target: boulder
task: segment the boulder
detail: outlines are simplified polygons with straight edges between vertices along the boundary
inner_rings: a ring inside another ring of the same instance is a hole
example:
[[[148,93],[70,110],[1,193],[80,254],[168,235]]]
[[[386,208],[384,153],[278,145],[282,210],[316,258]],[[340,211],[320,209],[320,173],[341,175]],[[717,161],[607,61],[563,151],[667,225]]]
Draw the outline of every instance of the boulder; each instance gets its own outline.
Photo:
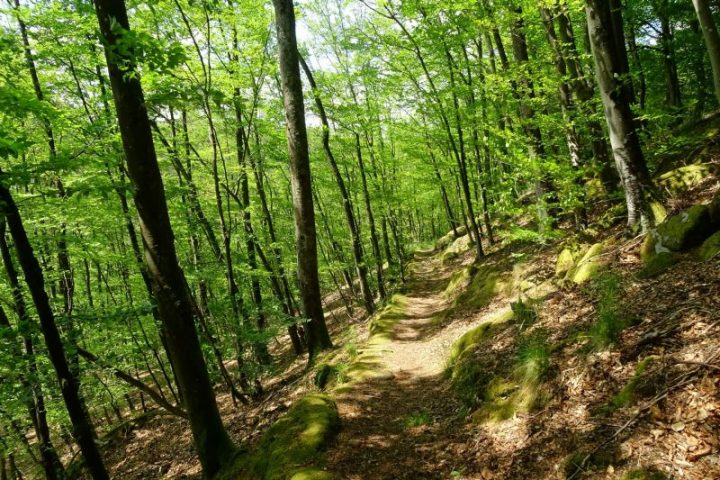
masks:
[[[602,270],[604,263],[600,257],[603,247],[603,243],[596,243],[589,248],[582,256],[575,266],[568,271],[565,278],[577,284],[582,284],[594,277]]]
[[[711,259],[720,254],[720,230],[706,239],[698,250],[697,254],[700,259],[706,261]]]
[[[655,251],[658,252],[658,245],[672,251],[682,251],[701,244],[712,232],[712,226],[710,220],[710,209],[705,205],[695,205],[684,211],[669,218],[664,222],[657,226],[653,235],[655,244]]]
[[[562,276],[575,266],[575,259],[573,253],[570,249],[566,247],[559,253],[556,264],[556,276]]]

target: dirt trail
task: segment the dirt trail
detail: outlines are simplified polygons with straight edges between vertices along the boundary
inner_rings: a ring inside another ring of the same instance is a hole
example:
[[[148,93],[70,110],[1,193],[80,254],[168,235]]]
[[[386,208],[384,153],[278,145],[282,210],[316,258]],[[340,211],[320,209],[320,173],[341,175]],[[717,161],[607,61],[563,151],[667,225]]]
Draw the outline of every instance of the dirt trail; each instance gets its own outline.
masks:
[[[466,479],[474,460],[463,455],[472,439],[471,433],[466,430],[460,404],[448,390],[448,382],[442,376],[450,346],[459,336],[481,320],[459,320],[447,326],[439,326],[434,320],[448,305],[442,294],[451,273],[442,267],[436,256],[420,255],[413,267],[405,302],[404,315],[394,326],[390,343],[383,345],[382,366],[390,374],[357,383],[337,399],[343,427],[335,446],[328,453],[328,469],[342,479],[452,479],[454,470],[462,468]]]

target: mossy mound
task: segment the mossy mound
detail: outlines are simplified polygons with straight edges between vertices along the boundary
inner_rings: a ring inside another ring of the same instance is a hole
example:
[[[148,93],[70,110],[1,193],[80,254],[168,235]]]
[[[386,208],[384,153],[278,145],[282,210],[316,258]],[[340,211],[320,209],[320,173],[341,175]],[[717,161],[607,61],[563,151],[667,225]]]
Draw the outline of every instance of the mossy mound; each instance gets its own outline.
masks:
[[[575,255],[571,248],[565,247],[559,254],[556,263],[556,276],[560,277],[564,276],[567,272],[575,266]]]
[[[484,265],[477,268],[472,279],[465,290],[453,303],[453,307],[461,306],[465,308],[479,309],[489,304],[492,299],[502,290],[503,282],[505,276],[493,265]]]
[[[667,172],[658,177],[657,182],[660,186],[667,190],[671,195],[675,196],[679,195],[700,184],[711,172],[711,165],[707,164],[698,163],[696,164],[686,165]]]
[[[713,229],[720,229],[720,190],[718,190],[711,201],[708,205],[709,212],[711,224]]]
[[[712,233],[710,222],[710,213],[708,207],[704,205],[695,205],[684,211],[670,217],[664,222],[657,226],[656,233],[653,237],[654,241],[668,249],[674,251],[682,251],[699,244]]]
[[[436,251],[442,250],[448,247],[456,238],[464,236],[467,232],[465,226],[461,226],[456,228],[457,235],[453,230],[448,233],[436,241],[434,246]]]
[[[392,374],[383,364],[382,357],[388,344],[392,339],[395,326],[398,321],[405,317],[405,311],[407,304],[407,298],[395,293],[384,308],[376,313],[369,323],[370,336],[363,349],[359,351],[356,359],[351,362],[343,372],[343,385],[336,387],[333,391],[340,394],[351,391],[352,384],[369,379],[391,378]]]
[[[650,255],[644,266],[638,274],[638,277],[644,279],[655,277],[677,263],[679,259],[676,253],[663,251],[653,255]]]
[[[473,275],[475,271],[475,266],[470,266],[457,271],[452,274],[450,279],[442,295],[446,298],[450,297],[461,288],[467,285]]]
[[[711,259],[717,256],[720,252],[720,230],[706,239],[701,246],[697,251],[697,255],[701,260],[706,261]]]
[[[473,413],[472,420],[478,423],[497,423],[511,418],[518,412],[530,413],[548,402],[549,396],[547,389],[542,386],[549,368],[551,351],[544,336],[536,334],[521,340],[512,368],[508,374],[495,376],[487,384],[483,390],[481,406]]]
[[[470,349],[474,349],[486,340],[490,338],[504,328],[508,322],[514,318],[514,314],[511,308],[507,308],[499,311],[487,321],[472,329],[463,334],[460,338],[453,343],[448,360],[448,364],[452,367],[464,352]]]
[[[575,265],[568,269],[564,277],[566,281],[570,281],[576,284],[582,284],[595,277],[604,269],[605,263],[601,256],[604,246],[601,242],[592,245],[586,250],[580,250],[582,253],[578,255],[579,259]]]
[[[315,468],[304,468],[295,472],[294,472],[290,480],[333,480],[335,477],[330,473],[326,471]]]
[[[667,480],[667,476],[657,470],[653,469],[639,468],[641,469],[634,469],[624,474],[619,480]]]
[[[224,480],[327,480],[333,478],[331,474],[311,466],[321,460],[320,455],[323,450],[336,435],[340,427],[340,419],[335,402],[328,395],[318,394],[310,394],[295,402],[286,414],[274,423],[262,436],[255,452],[247,456],[240,456],[233,466],[220,474],[217,478]]]
[[[461,254],[467,251],[472,247],[473,243],[469,235],[465,235],[455,239],[449,246],[445,249],[440,258],[442,265],[456,258]]]
[[[346,368],[340,368],[347,366],[344,364],[333,365],[327,364],[321,364],[316,367],[316,373],[314,379],[314,383],[317,388],[321,390],[325,390],[329,387],[334,384],[342,383],[346,380],[345,373]]]

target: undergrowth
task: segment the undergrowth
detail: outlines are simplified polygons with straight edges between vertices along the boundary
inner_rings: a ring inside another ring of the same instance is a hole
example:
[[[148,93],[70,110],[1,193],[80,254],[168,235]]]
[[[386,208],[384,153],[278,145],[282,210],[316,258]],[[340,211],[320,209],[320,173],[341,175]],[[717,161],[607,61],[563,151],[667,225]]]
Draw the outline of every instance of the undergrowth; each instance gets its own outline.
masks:
[[[623,288],[620,276],[612,272],[605,272],[594,280],[592,288],[594,294],[597,298],[597,304],[596,308],[597,318],[587,333],[588,343],[588,349],[595,351],[602,350],[617,342],[622,331],[626,328],[635,324],[637,320],[629,315],[622,304]]]

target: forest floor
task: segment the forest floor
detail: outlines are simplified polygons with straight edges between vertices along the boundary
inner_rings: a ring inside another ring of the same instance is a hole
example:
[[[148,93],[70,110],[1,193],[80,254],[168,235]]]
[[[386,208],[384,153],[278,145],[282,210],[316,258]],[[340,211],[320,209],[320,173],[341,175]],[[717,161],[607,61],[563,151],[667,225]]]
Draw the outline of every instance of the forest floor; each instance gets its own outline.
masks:
[[[329,298],[329,320],[336,348],[318,360],[321,364],[333,364],[346,373],[326,390],[337,401],[342,427],[326,453],[321,465],[342,480],[434,479],[678,479],[705,480],[720,478],[720,256],[700,262],[689,252],[662,274],[648,278],[640,274],[643,265],[638,252],[643,238],[627,238],[618,222],[611,226],[541,244],[514,239],[506,233],[496,245],[486,245],[487,257],[477,264],[470,248],[451,260],[442,259],[443,250],[417,252],[409,266],[408,282],[375,317],[365,318],[358,307],[351,318]],[[502,404],[515,394],[510,390],[491,402],[479,386],[474,403],[466,401],[449,374],[449,359],[453,344],[468,331],[495,320],[521,298],[532,300],[533,322],[512,322],[492,332],[472,357],[478,378],[512,378],[525,344],[537,337],[547,347],[544,372],[533,387],[539,401],[490,422],[482,414],[484,402]],[[198,479],[202,477],[186,422],[171,416],[157,416],[117,432],[106,444],[106,454],[114,479]],[[265,396],[254,405],[235,408],[226,392],[219,388],[218,401],[226,424],[236,442],[252,447],[263,432],[303,394],[316,390],[314,370],[307,370],[305,359],[295,359],[286,342],[273,349],[279,360],[275,373],[264,378]],[[618,285],[609,307],[596,280],[578,286],[557,277],[556,264],[560,250],[571,242],[603,243],[603,271],[611,273]],[[712,173],[667,203],[671,215],[693,204],[707,203],[720,188],[718,176]],[[628,319],[609,346],[591,348],[593,332],[608,308],[618,317]],[[374,321],[391,312],[382,343],[373,340]],[[720,146],[713,143],[701,161],[720,167]],[[490,294],[472,291],[474,279],[484,280],[493,278]],[[366,375],[353,379],[349,372],[363,361]],[[629,475],[641,467],[647,476]],[[494,288],[502,282],[512,288]]]

